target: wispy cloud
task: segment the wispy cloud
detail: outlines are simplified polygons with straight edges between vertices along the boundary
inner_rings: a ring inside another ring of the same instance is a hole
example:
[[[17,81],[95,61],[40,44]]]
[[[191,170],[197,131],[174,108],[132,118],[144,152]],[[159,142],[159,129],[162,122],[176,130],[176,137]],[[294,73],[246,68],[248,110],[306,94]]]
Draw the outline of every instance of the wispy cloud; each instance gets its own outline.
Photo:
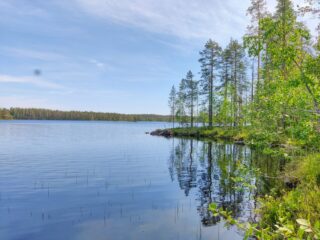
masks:
[[[74,0],[81,8],[91,14],[122,24],[138,27],[152,32],[168,34],[184,38],[207,38],[213,35],[218,36],[222,34],[234,34],[244,29],[246,20],[245,11],[249,4],[249,0],[239,1],[227,0],[223,1],[217,0],[161,0],[162,1],[152,0],[147,1],[143,0]]]
[[[34,85],[40,87],[52,89],[61,89],[64,87],[58,84],[54,83],[53,83],[44,79],[40,77],[22,76],[1,75],[0,75],[0,83],[14,83],[29,84]]]
[[[95,65],[99,68],[103,68],[101,69],[105,68],[106,64],[95,59],[90,59],[89,62]]]
[[[9,47],[4,47],[3,50],[5,53],[11,56],[22,58],[28,58],[40,60],[47,61],[57,60],[65,58],[62,54],[60,54],[52,52],[45,51],[41,51],[30,49],[17,48]]]
[[[24,16],[42,17],[46,17],[48,16],[48,12],[42,8],[41,8],[37,6],[28,4],[25,2],[17,0],[13,0],[9,1],[0,1],[0,5],[1,11],[6,12],[14,13],[15,15]]]
[[[250,0],[195,0],[120,0],[74,0],[75,6],[79,6],[84,11],[94,16],[128,26],[134,26],[152,32],[171,35],[186,39],[192,39],[197,38],[206,39],[211,37],[221,42],[227,40],[231,37],[241,37],[245,30],[248,23],[248,18],[246,15],[246,11],[250,4]],[[276,0],[267,0],[268,10],[274,11],[276,4]],[[294,6],[303,5],[305,0],[293,0]],[[315,24],[309,21],[306,23],[312,27]]]
[[[115,69],[114,65],[111,64],[109,60],[109,62],[103,61],[93,58],[92,59],[88,59],[87,61],[92,64],[98,68],[102,70],[113,70]]]

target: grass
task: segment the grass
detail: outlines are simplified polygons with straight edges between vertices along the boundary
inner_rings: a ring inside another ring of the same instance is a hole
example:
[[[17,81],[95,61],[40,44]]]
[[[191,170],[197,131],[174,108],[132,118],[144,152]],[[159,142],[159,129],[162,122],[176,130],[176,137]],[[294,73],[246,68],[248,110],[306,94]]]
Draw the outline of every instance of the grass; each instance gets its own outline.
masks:
[[[273,232],[277,233],[279,237],[290,239],[320,239],[320,154],[313,154],[295,160],[288,165],[286,171],[289,172],[299,180],[299,183],[295,189],[289,190],[284,190],[280,196],[266,196],[261,199],[262,206],[259,211],[261,215],[260,224],[261,228],[270,228]]]
[[[191,127],[169,129],[175,137],[188,137],[217,140],[221,140],[238,143],[244,144],[248,145],[252,147],[264,148],[271,147],[285,146],[288,141],[283,135],[279,134],[269,134],[265,132],[260,132],[248,126],[246,127],[197,127],[189,128]]]
[[[275,190],[269,194],[260,198],[260,206],[258,210],[260,218],[257,222],[244,223],[232,217],[232,213],[217,207],[215,203],[210,204],[209,209],[215,216],[219,215],[225,219],[228,224],[235,225],[246,232],[245,239],[262,239],[266,240],[283,239],[320,239],[320,163],[320,154],[314,154],[301,158],[295,160],[288,165],[286,171],[300,180],[296,188],[282,189],[281,191]]]
[[[242,136],[244,132],[240,129],[239,128],[225,127],[194,127],[192,128],[177,128],[171,129],[172,132],[174,136],[183,137],[195,137],[202,138],[221,139],[233,141],[239,141],[244,140],[243,136]]]

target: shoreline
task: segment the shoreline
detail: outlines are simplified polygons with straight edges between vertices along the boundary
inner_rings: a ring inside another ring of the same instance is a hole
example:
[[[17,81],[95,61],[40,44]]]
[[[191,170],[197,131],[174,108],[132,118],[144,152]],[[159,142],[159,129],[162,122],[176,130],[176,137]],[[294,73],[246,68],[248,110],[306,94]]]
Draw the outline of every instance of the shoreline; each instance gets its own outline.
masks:
[[[285,182],[284,186],[274,189],[270,189],[270,193],[263,196],[259,196],[258,200],[260,205],[259,209],[260,219],[258,222],[250,222],[246,225],[235,219],[228,213],[222,209],[217,208],[216,204],[212,203],[209,208],[212,213],[220,216],[232,225],[236,225],[247,233],[254,236],[262,236],[266,233],[275,234],[279,229],[290,229],[291,234],[299,232],[301,225],[305,224],[314,236],[320,237],[320,206],[319,202],[320,196],[320,156],[319,149],[315,148],[312,150],[308,149],[308,145],[300,145],[291,141],[291,139],[283,135],[267,139],[261,137],[259,133],[247,127],[238,128],[226,127],[199,127],[197,128],[178,128],[158,129],[149,134],[153,136],[160,136],[169,138],[176,137],[194,138],[200,140],[211,140],[216,141],[221,140],[238,144],[246,145],[253,148],[258,148],[270,155],[274,154],[289,160],[283,170],[275,178]],[[304,204],[308,201],[308,205]]]
[[[194,128],[186,127],[178,127],[180,128],[175,128],[157,129],[151,132],[150,131],[150,135],[155,136],[159,136],[169,138],[175,137],[190,138],[194,138],[199,140],[203,140],[224,141],[233,143],[239,145],[246,145],[251,147],[276,148],[289,148],[294,147],[288,145],[284,142],[280,142],[279,140],[275,140],[268,142],[258,142],[253,139],[252,135],[247,128],[227,127],[192,127]]]

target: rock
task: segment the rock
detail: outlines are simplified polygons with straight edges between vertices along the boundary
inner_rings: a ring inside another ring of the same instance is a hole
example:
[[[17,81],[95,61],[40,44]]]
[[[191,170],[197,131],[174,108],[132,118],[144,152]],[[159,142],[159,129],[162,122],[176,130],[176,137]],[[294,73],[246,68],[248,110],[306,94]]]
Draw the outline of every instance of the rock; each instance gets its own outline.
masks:
[[[293,178],[287,177],[284,179],[284,183],[287,188],[291,189],[295,189],[299,183],[299,180],[297,178]]]
[[[171,137],[173,136],[173,135],[172,131],[167,129],[161,130],[162,129],[158,129],[150,133],[150,135],[155,136]]]

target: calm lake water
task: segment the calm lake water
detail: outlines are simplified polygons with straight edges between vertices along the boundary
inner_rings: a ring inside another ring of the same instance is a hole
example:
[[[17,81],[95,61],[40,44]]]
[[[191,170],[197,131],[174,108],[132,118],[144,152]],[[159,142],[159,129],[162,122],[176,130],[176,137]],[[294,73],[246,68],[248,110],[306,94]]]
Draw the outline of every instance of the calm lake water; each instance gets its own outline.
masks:
[[[273,184],[255,176],[254,171],[243,170],[240,166],[245,165],[252,169],[259,166],[265,174],[273,175],[280,167],[281,163],[262,156],[243,146],[183,139],[169,139],[151,136],[144,133],[169,125],[164,123],[90,122],[58,121],[0,121],[0,240],[27,240],[66,239],[92,240],[109,239],[113,240],[128,239],[146,240],[169,239],[193,240],[204,239],[243,239],[243,234],[233,227],[226,227],[222,219],[213,216],[207,209],[209,202],[216,202],[219,206],[234,210],[234,216],[242,220],[255,219],[253,196],[268,190]],[[239,174],[258,189],[237,189],[231,180]]]

